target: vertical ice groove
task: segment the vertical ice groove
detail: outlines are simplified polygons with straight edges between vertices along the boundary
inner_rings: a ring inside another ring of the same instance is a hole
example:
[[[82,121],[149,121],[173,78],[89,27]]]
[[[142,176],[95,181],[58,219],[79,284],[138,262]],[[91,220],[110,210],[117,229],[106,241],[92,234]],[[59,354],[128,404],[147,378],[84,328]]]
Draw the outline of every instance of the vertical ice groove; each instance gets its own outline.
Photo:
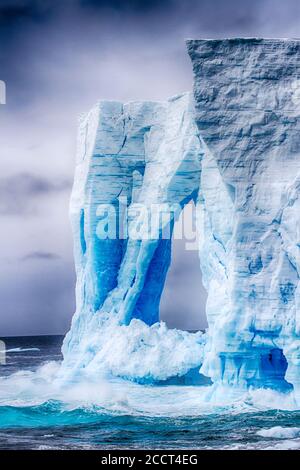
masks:
[[[189,40],[187,45],[194,72],[194,94],[196,106],[196,123],[207,148],[203,158],[198,205],[198,225],[200,233],[200,257],[205,285],[208,290],[207,312],[209,327],[209,334],[202,371],[221,387],[231,385],[246,387],[251,385],[270,386],[286,389],[291,384],[300,400],[300,331],[299,326],[300,210],[299,192],[300,162],[300,44],[299,40],[251,39]]]

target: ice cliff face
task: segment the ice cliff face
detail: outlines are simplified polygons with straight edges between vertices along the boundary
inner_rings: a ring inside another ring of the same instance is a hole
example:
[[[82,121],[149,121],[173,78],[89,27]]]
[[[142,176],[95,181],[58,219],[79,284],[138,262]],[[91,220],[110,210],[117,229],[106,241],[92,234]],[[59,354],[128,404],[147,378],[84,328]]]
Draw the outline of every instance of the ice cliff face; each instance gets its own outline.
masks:
[[[101,102],[82,118],[80,125],[76,171],[71,203],[71,217],[74,235],[77,278],[77,310],[64,344],[64,371],[84,371],[91,375],[106,373],[144,382],[165,380],[174,376],[183,376],[201,365],[201,372],[214,381],[216,394],[230,396],[229,387],[232,391],[252,387],[270,387],[285,391],[293,387],[300,402],[300,216],[300,41],[294,40],[228,39],[187,41],[195,78],[194,91],[196,111],[188,93],[163,102],[127,103]],[[168,330],[159,320],[159,303],[170,261],[172,227],[181,210],[192,198],[197,204],[200,260],[204,284],[208,292],[207,311],[209,330],[207,335]]]
[[[172,98],[166,102],[136,102],[125,104],[117,102],[101,102],[80,120],[77,163],[70,211],[75,243],[75,260],[77,277],[76,298],[77,308],[70,331],[64,343],[64,367],[70,370],[82,369],[99,372],[101,367],[116,375],[143,380],[162,380],[174,375],[182,375],[202,362],[203,341],[201,333],[194,335],[184,332],[170,332],[162,324],[148,329],[159,321],[159,303],[171,257],[171,240],[173,224],[184,205],[192,199],[196,200],[199,188],[201,151],[198,131],[194,121],[193,107],[189,93]],[[148,339],[151,335],[156,341]],[[127,327],[134,318],[134,323]]]
[[[273,386],[287,389],[291,383],[299,396],[300,390],[300,223],[300,42],[296,40],[231,39],[227,40],[190,40],[187,44],[194,71],[194,92],[196,104],[196,122],[207,147],[202,163],[198,208],[200,240],[200,257],[205,285],[208,291],[207,313],[209,325],[209,335],[202,372],[218,384],[240,386]]]

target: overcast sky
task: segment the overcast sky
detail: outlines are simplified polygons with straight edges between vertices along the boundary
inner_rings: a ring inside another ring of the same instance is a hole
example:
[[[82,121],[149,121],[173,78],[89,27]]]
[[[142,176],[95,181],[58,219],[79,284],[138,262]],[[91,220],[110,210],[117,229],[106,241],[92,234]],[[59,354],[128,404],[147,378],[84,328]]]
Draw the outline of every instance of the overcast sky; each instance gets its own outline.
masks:
[[[0,79],[7,83],[7,105],[0,105],[0,215],[1,219],[0,246],[1,269],[0,276],[0,336],[30,334],[61,334],[67,331],[74,308],[74,287],[75,281],[72,252],[72,241],[68,217],[68,205],[73,177],[77,119],[78,114],[87,110],[99,99],[117,99],[126,101],[140,99],[162,99],[192,88],[192,72],[184,42],[185,38],[242,36],[299,37],[300,19],[300,3],[296,0],[189,0],[150,0],[146,1],[130,0],[91,1],[83,0],[0,0]],[[199,286],[201,281],[196,252],[185,253],[183,244],[175,248],[174,262],[169,274],[162,304],[162,316],[173,326],[196,328],[205,326],[204,302],[205,294]]]

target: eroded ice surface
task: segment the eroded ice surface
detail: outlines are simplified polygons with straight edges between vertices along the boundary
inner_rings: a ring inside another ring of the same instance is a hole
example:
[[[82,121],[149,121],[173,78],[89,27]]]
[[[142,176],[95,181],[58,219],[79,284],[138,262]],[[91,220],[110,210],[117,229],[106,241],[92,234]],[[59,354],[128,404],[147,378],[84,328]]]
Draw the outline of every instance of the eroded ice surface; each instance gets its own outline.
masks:
[[[60,377],[75,379],[80,374],[87,380],[96,377],[110,378],[116,376],[143,383],[150,383],[164,381],[171,377],[184,376],[190,371],[197,369],[186,377],[186,383],[200,383],[199,367],[203,359],[204,340],[205,336],[202,332],[191,333],[174,329],[168,329],[162,321],[149,326],[140,319],[132,319],[129,325],[120,324],[118,317],[102,319],[102,324],[99,320],[96,328],[87,335],[82,337],[80,351],[84,351],[88,356],[83,358],[80,354],[77,358],[78,362],[75,367],[70,367],[66,372],[64,363],[63,372],[60,372]],[[82,370],[83,359],[85,366]]]
[[[198,208],[200,240],[200,257],[205,286],[208,291],[207,313],[209,326],[209,335],[202,372],[223,386],[272,386],[286,391],[292,383],[299,397],[300,387],[300,286],[299,282],[300,262],[300,226],[299,222],[300,194],[300,42],[296,40],[229,39],[225,40],[192,40],[187,43],[194,70],[194,92],[196,104],[196,122],[207,147],[202,163]]]
[[[194,111],[191,95],[187,93],[173,98],[165,102],[136,102],[125,104],[109,101],[98,103],[87,115],[83,116],[80,123],[77,161],[74,186],[71,201],[71,218],[75,243],[75,259],[77,278],[76,296],[77,308],[70,333],[66,337],[63,348],[64,358],[64,374],[80,370],[96,374],[105,369],[111,374],[141,380],[158,380],[185,374],[189,369],[201,366],[204,340],[201,332],[194,334],[178,331],[169,331],[163,324],[159,324],[159,303],[171,257],[171,240],[173,223],[186,203],[197,198],[200,178],[200,163],[202,152],[197,128],[194,122]],[[158,224],[152,223],[158,213],[171,215]],[[124,227],[123,213],[128,210],[128,227]]]
[[[299,400],[300,385],[299,254],[300,127],[299,122],[299,40],[232,39],[188,41],[188,49],[194,68],[196,114],[189,94],[181,95],[164,102],[127,103],[101,102],[82,118],[80,125],[76,172],[71,204],[71,214],[75,243],[75,257],[77,276],[77,310],[63,348],[64,356],[63,373],[84,370],[96,375],[103,367],[111,374],[142,381],[155,380],[181,375],[202,364],[201,373],[213,380],[211,399],[218,400],[218,396],[234,399],[238,390],[251,387],[269,387],[286,393],[294,389]],[[159,303],[170,261],[172,227],[183,206],[191,200],[197,203],[200,260],[204,283],[208,292],[207,311],[209,330],[207,338],[177,331],[171,333],[159,322]],[[177,204],[172,220],[164,223],[148,239],[148,208],[153,214],[152,205],[169,210]],[[121,237],[123,215],[119,213],[115,227],[110,224],[121,201],[130,214],[128,227],[141,235]],[[169,238],[159,237],[166,228],[170,228]],[[137,204],[147,210],[137,210]]]

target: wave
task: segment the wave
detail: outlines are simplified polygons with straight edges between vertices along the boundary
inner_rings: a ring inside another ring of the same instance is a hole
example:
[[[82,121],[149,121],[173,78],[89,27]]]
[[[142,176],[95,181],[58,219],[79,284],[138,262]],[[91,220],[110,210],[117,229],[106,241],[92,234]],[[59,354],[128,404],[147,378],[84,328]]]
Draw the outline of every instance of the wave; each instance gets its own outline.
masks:
[[[36,351],[40,351],[40,349],[35,347],[31,348],[27,348],[17,347],[18,348],[6,349],[6,351],[4,352],[9,353],[14,353],[23,352]]]
[[[264,437],[270,438],[283,439],[287,439],[300,438],[300,428],[298,427],[286,427],[276,426],[266,429],[262,429],[258,431],[257,430],[257,435]]]
[[[135,446],[153,448],[177,448],[181,445],[185,448],[226,449],[300,449],[300,429],[299,425],[300,413],[295,406],[292,394],[285,394],[269,390],[249,390],[226,402],[216,393],[214,386],[164,386],[135,383],[118,378],[105,379],[100,377],[96,380],[84,379],[62,382],[59,373],[62,364],[58,362],[49,362],[34,371],[19,371],[7,377],[0,377],[0,436],[9,436],[12,430],[17,439],[23,441],[23,428],[33,428],[30,439],[26,444],[27,448],[37,448],[36,435],[41,436],[40,440],[47,439],[48,448],[75,448],[88,445],[96,449],[100,433],[105,445],[129,448],[131,443],[123,437],[131,434]],[[59,430],[66,425],[69,430],[66,436]],[[67,439],[71,435],[76,437]]]
[[[261,389],[242,391],[235,391],[235,397],[229,395],[228,391],[224,389],[216,394],[216,386],[187,386],[170,385],[166,387],[157,385],[140,384],[113,377],[108,380],[100,376],[92,379],[83,377],[67,382],[61,380],[60,373],[61,363],[52,361],[42,366],[34,372],[28,371],[20,371],[7,377],[0,377],[0,406],[25,407],[42,405],[49,402],[57,402],[67,410],[85,407],[98,407],[102,412],[145,416],[164,416],[168,417],[185,416],[195,416],[219,413],[229,413],[233,414],[249,412],[261,412],[273,409],[291,411],[298,409],[293,393],[281,393],[273,390]]]

